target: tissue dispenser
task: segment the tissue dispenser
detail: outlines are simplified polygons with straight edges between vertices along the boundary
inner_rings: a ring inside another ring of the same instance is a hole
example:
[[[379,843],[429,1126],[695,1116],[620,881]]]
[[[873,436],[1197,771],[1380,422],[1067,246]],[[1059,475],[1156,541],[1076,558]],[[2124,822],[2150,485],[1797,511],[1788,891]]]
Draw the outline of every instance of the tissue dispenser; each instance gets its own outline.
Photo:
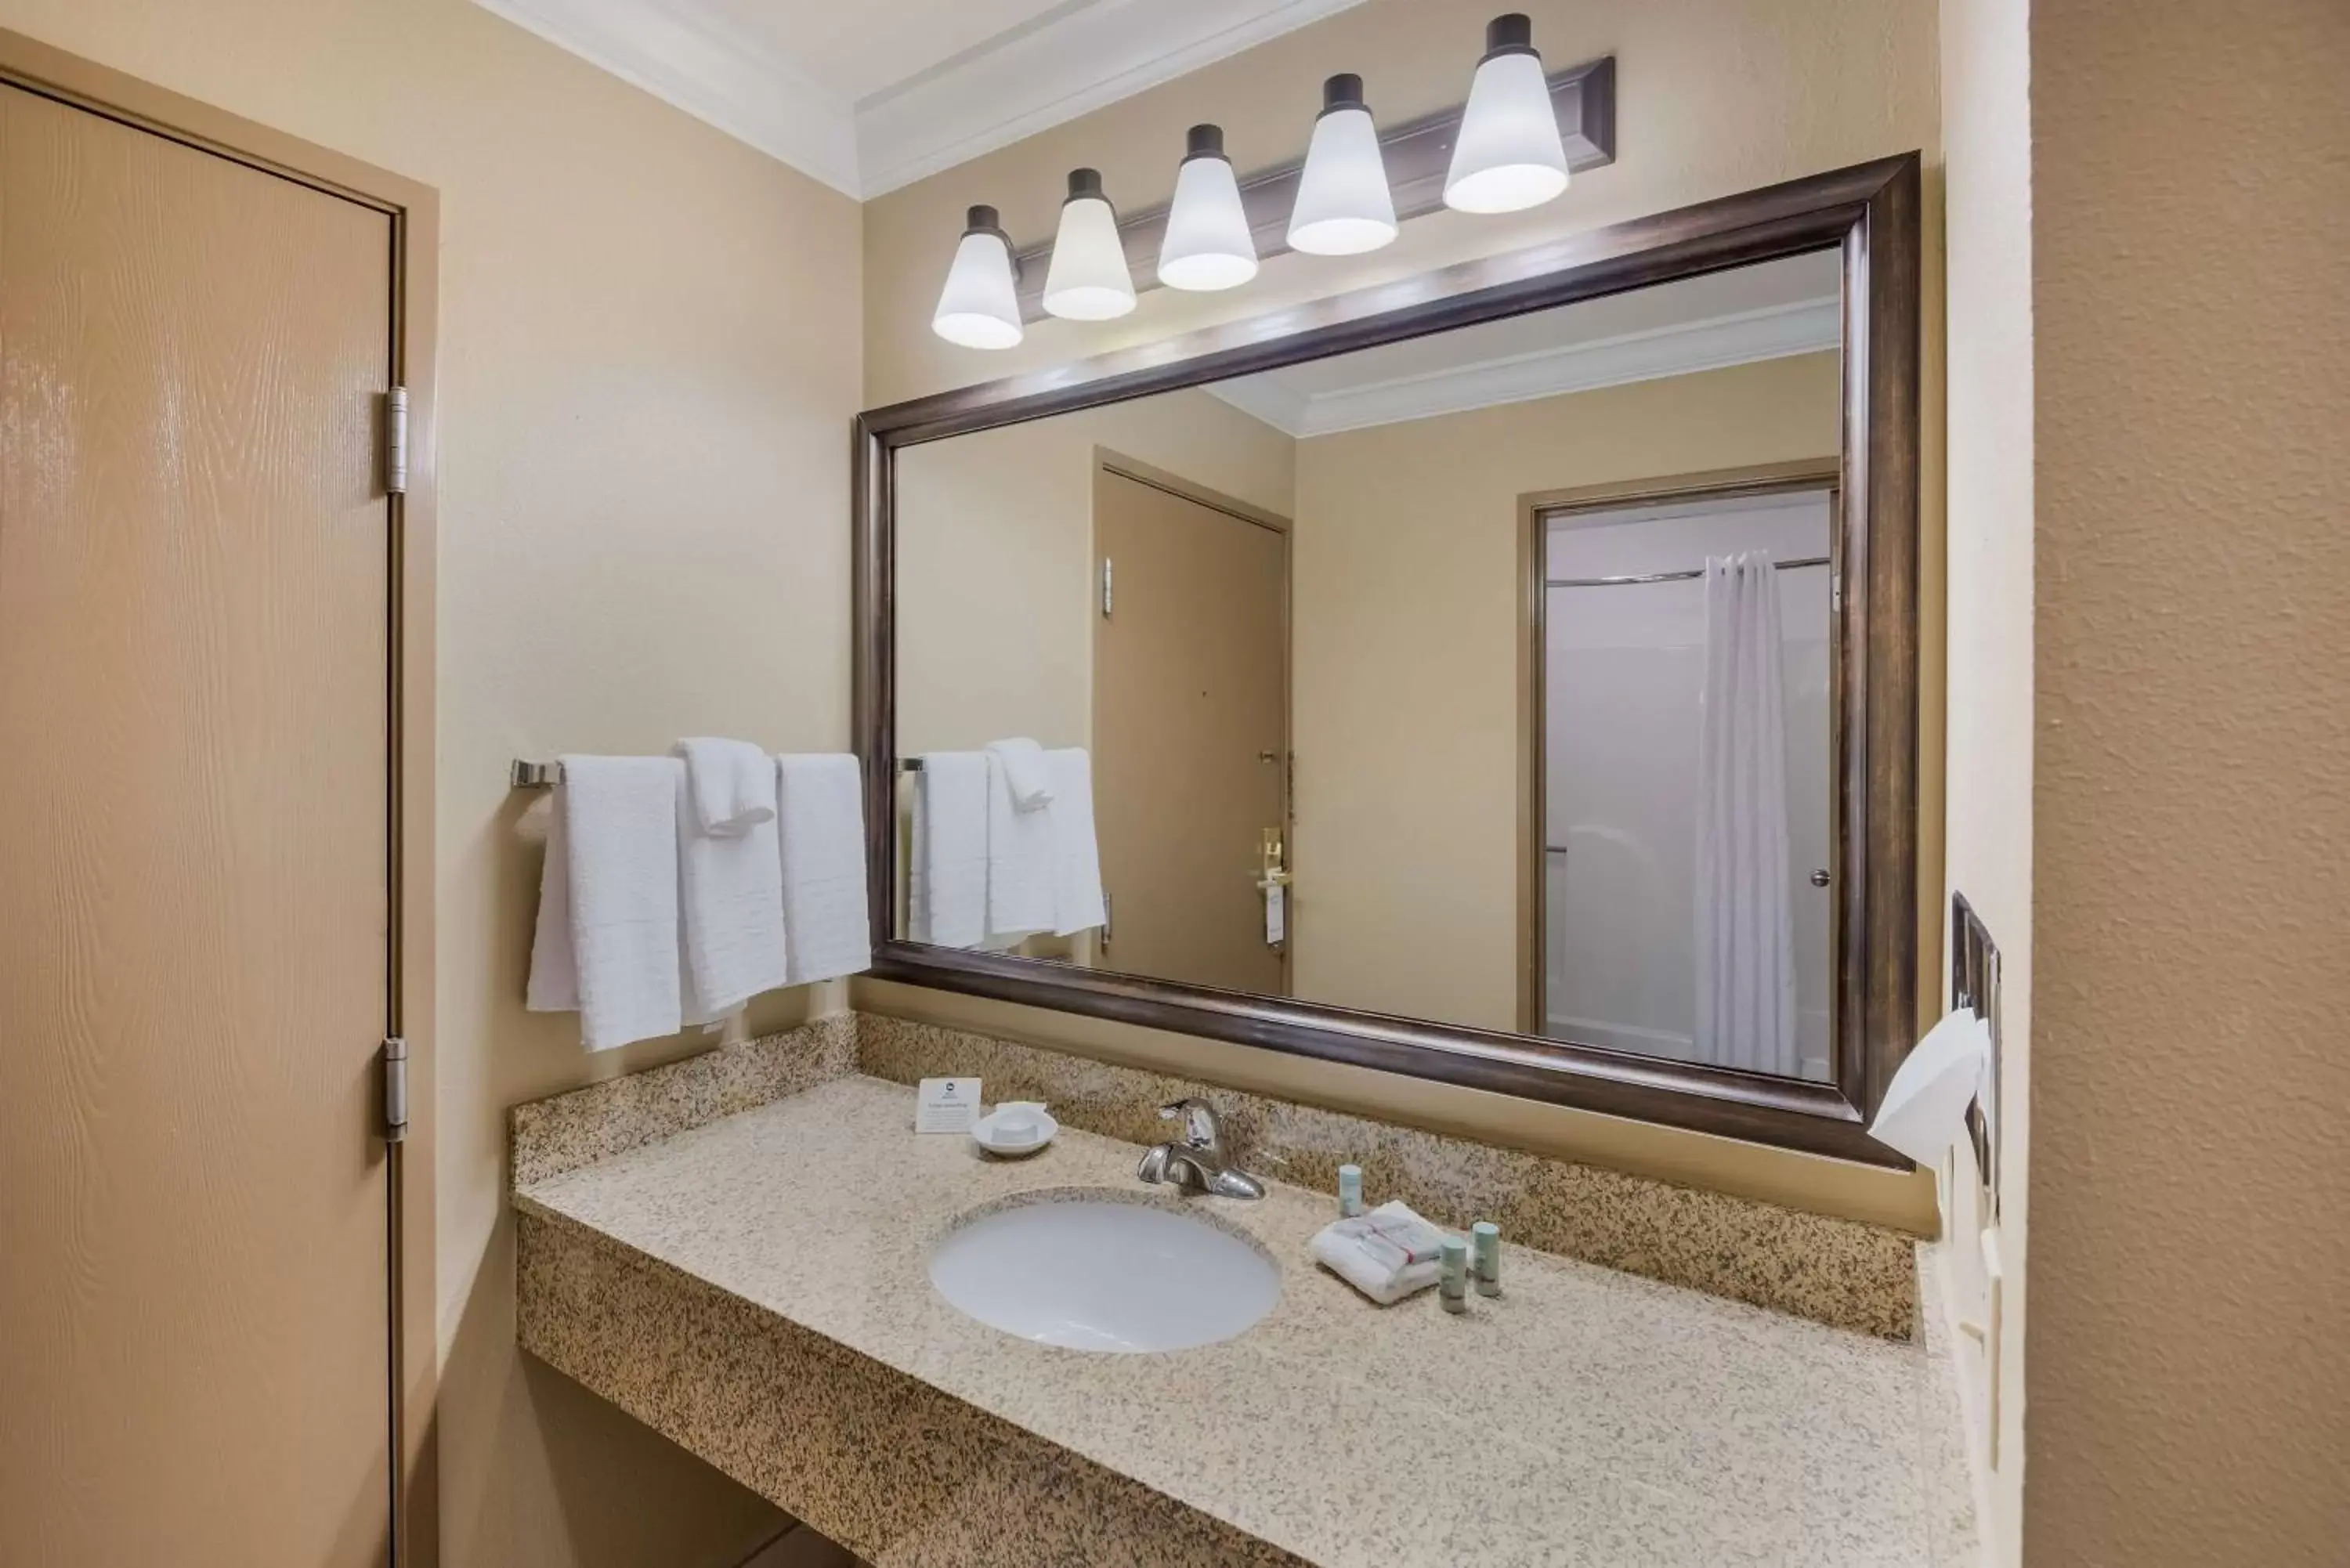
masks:
[[[1936,1165],[1950,1147],[1966,1135],[1966,1112],[1985,1085],[1991,1050],[1991,1027],[1970,1008],[1962,1007],[1950,1012],[1928,1033],[1898,1070],[1869,1130],[1872,1137],[1922,1165]]]

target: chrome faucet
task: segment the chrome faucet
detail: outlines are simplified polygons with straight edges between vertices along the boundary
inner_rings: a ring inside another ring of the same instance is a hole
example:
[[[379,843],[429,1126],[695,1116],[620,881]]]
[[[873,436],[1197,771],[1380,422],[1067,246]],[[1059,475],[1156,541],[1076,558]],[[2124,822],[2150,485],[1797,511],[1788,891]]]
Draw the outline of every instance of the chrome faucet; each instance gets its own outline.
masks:
[[[1161,1119],[1185,1119],[1184,1139],[1154,1146],[1145,1153],[1138,1168],[1138,1178],[1148,1183],[1170,1182],[1180,1187],[1193,1188],[1211,1195],[1238,1199],[1261,1199],[1266,1190],[1259,1179],[1226,1163],[1214,1111],[1206,1102],[1196,1097],[1187,1097],[1159,1107]]]

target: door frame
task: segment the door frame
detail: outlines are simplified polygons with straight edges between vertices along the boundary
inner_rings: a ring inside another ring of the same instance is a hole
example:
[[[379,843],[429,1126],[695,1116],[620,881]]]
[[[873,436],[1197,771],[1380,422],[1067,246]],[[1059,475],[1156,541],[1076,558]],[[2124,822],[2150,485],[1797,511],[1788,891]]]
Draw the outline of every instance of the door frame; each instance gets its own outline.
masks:
[[[377,1144],[387,1164],[390,1285],[390,1529],[394,1568],[434,1568],[439,1556],[435,1422],[438,1371],[434,1182],[434,638],[438,194],[434,189],[1,28],[0,82],[371,209],[391,220],[390,360],[392,382],[409,391],[407,493],[390,496],[389,770],[385,784],[390,832],[387,1034],[403,1037],[408,1044],[409,1119],[405,1142]]]
[[[1278,535],[1283,545],[1282,629],[1283,661],[1281,798],[1279,815],[1284,870],[1295,876],[1295,520],[1098,443],[1094,447],[1093,488],[1097,497],[1100,475],[1107,473],[1167,493]],[[1280,952],[1282,996],[1295,995],[1295,904],[1293,897],[1285,912],[1285,936]],[[1095,618],[1089,641],[1088,721],[1091,729],[1091,707],[1097,700],[1093,682],[1099,660],[1100,618]],[[1101,548],[1099,514],[1097,507],[1092,526],[1092,551],[1096,565],[1095,587],[1098,592]]]
[[[1825,490],[1830,494],[1830,569],[1839,579],[1843,571],[1843,541],[1832,520],[1840,514],[1841,457],[1832,455],[1530,493],[1519,496],[1521,601],[1519,630],[1519,730],[1518,1026],[1523,1034],[1542,1035],[1546,1018],[1546,703],[1547,526],[1550,518],[1562,514],[1610,512],[1653,504]],[[1840,712],[1843,632],[1839,618],[1831,615],[1830,654],[1830,713]],[[1830,951],[1835,954],[1843,910],[1831,899]],[[1830,986],[1832,1062],[1842,997]],[[1841,883],[1840,835],[1830,833],[1831,871]],[[1832,761],[1831,780],[1844,777],[1842,727],[1837,725],[1838,755]]]

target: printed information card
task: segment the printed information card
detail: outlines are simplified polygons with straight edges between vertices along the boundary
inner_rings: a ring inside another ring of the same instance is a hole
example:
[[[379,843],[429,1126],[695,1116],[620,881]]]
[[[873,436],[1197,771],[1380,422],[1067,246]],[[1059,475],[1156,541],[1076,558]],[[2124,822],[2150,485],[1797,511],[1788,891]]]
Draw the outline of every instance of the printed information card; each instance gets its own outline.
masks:
[[[978,1077],[923,1078],[919,1085],[916,1127],[917,1134],[968,1134],[980,1112],[982,1083]]]

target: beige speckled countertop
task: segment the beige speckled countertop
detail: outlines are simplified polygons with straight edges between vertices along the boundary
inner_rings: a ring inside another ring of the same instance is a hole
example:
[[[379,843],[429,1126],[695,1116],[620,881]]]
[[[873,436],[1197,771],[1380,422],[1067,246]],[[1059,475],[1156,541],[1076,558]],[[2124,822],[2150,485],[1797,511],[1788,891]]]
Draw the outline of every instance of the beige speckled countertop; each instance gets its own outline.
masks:
[[[961,1138],[914,1136],[910,1089],[852,1075],[516,1190],[525,1219],[691,1277],[769,1321],[829,1342],[1305,1562],[1338,1565],[1762,1564],[1907,1568],[1929,1563],[1927,1464],[1937,1444],[1925,1352],[1519,1248],[1507,1249],[1503,1298],[1472,1297],[1467,1315],[1444,1314],[1431,1293],[1381,1310],[1309,1262],[1307,1240],[1330,1216],[1327,1198],[1276,1184],[1262,1202],[1173,1198],[1134,1179],[1135,1147],[1072,1130],[1029,1160],[992,1161]],[[926,1273],[929,1250],[965,1212],[1019,1194],[1095,1188],[1135,1201],[1197,1204],[1260,1241],[1281,1264],[1282,1300],[1239,1339],[1169,1355],[1104,1355],[1038,1346],[969,1320],[933,1292]],[[598,1282],[540,1306],[525,1271],[525,1341],[571,1368],[625,1364],[629,1345],[560,1342],[618,1332],[619,1314],[565,1313],[619,1289]],[[691,1449],[699,1414],[657,1422]]]

